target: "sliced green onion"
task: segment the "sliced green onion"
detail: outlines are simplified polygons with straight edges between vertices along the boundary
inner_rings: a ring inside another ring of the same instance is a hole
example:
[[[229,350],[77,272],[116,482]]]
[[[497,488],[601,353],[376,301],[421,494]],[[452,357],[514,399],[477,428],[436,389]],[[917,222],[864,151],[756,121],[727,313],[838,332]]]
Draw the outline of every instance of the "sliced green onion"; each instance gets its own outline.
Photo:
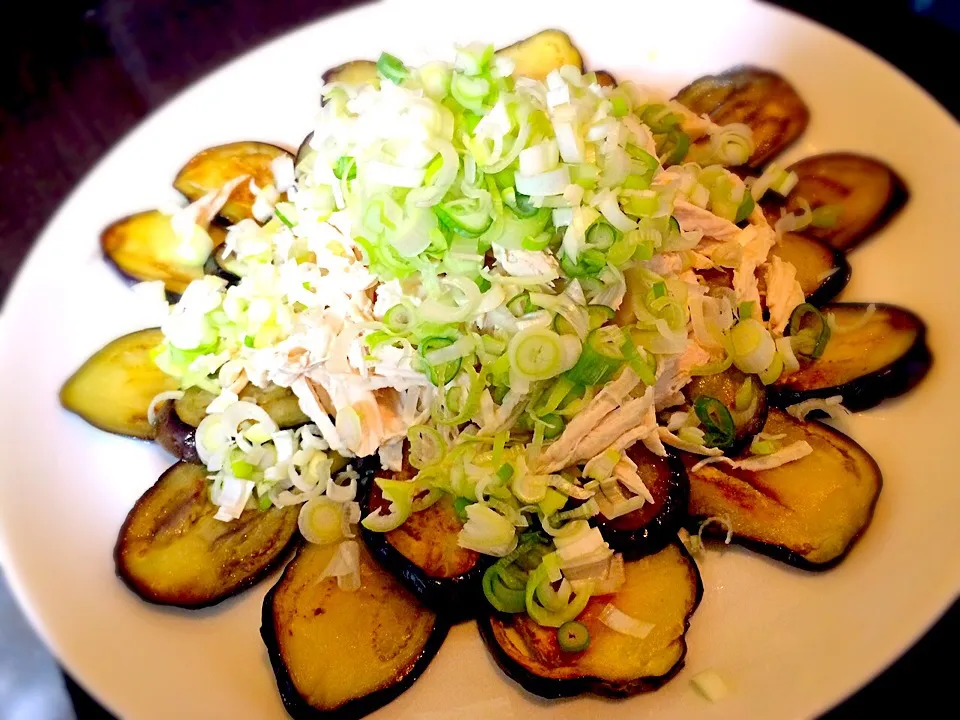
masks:
[[[351,156],[340,156],[337,160],[333,168],[333,173],[336,178],[342,180],[344,179],[351,180],[356,177],[357,171],[355,159]]]
[[[738,310],[738,315],[739,319],[747,319],[752,317],[754,313],[756,305],[755,301],[745,301],[740,303]]]
[[[501,191],[501,197],[503,202],[518,218],[523,219],[529,218],[534,216],[541,210],[531,204],[529,196],[516,192],[514,187],[507,187]]]
[[[491,92],[491,82],[483,77],[472,77],[459,73],[455,73],[451,82],[450,93],[455,100],[462,106],[477,113],[484,113],[484,101]]]
[[[784,369],[784,365],[782,357],[778,354],[774,355],[773,359],[768,367],[757,374],[764,385],[772,385],[780,376]]]
[[[283,213],[279,207],[274,207],[274,213],[279,220],[287,227],[293,229],[294,225]]]
[[[446,450],[446,444],[438,431],[426,425],[415,425],[408,428],[407,435],[410,444],[408,458],[411,465],[418,469],[429,467],[437,464],[442,461]]]
[[[667,136],[659,151],[664,165],[681,163],[686,156],[690,146],[690,139],[687,134],[679,130],[672,130]]]
[[[843,211],[843,206],[839,204],[832,204],[818,207],[812,210],[811,225],[818,228],[833,228],[839,220]]]
[[[527,582],[525,593],[525,602],[527,611],[531,618],[540,625],[557,628],[579,616],[586,606],[590,598],[590,593],[585,590],[574,594],[572,600],[564,604],[561,609],[553,610],[545,608],[540,597],[548,597],[552,591],[548,565],[546,559],[538,568],[531,573]]]
[[[493,217],[488,208],[484,207],[478,200],[469,198],[459,198],[434,207],[434,211],[441,225],[451,231],[469,238],[476,238],[483,234],[493,222]]]
[[[465,522],[467,521],[466,508],[469,505],[474,503],[474,500],[464,497],[457,497],[454,501],[454,509],[461,521]]]
[[[737,209],[734,221],[735,224],[739,224],[748,219],[755,207],[755,202],[752,196],[749,192],[745,192],[743,199]]]
[[[586,232],[586,241],[588,245],[599,250],[607,250],[613,245],[617,238],[617,232],[612,226],[605,222],[599,221],[593,224]]]
[[[604,305],[591,305],[587,307],[589,328],[591,330],[596,330],[614,318],[615,312],[611,307]]]
[[[433,365],[428,362],[426,357],[429,352],[455,344],[452,339],[445,337],[428,337],[421,341],[418,350],[425,367],[425,373],[435,386],[441,387],[452,381],[459,371],[462,363],[461,358]]]
[[[831,332],[829,324],[819,310],[814,306],[808,303],[803,303],[795,308],[791,315],[787,330],[787,335],[791,336],[791,345],[796,353],[815,359],[821,357],[830,338]]]
[[[551,413],[540,417],[539,420],[545,425],[544,434],[544,439],[552,439],[557,437],[562,433],[565,426],[565,422],[559,415]]]
[[[493,564],[485,571],[482,580],[482,589],[487,600],[498,611],[508,613],[522,613],[526,608],[526,588],[528,573],[521,569],[520,563],[531,554],[540,543],[535,540],[529,540],[521,543],[516,549]]]
[[[604,326],[590,332],[586,339],[579,359],[566,376],[572,381],[584,385],[605,384],[626,362],[623,349],[624,343],[624,334],[618,326]]]
[[[258,509],[261,511],[265,511],[269,509],[273,504],[271,498],[267,495],[263,495],[258,498]]]
[[[590,636],[588,628],[582,623],[574,621],[569,621],[560,626],[557,631],[558,643],[562,651],[570,653],[581,652],[587,649],[590,644]]]
[[[530,299],[529,292],[524,291],[510,299],[506,304],[507,309],[516,317],[520,317],[536,310],[537,306],[532,303]]]
[[[771,183],[770,188],[782,196],[786,196],[792,191],[799,181],[799,177],[795,171],[781,171],[777,176],[775,180]]]
[[[564,343],[559,334],[550,330],[533,327],[517,333],[510,341],[507,352],[511,368],[527,380],[544,380],[559,375],[564,369],[565,358]]]
[[[387,328],[396,333],[402,333],[406,332],[412,328],[416,321],[415,310],[411,303],[407,301],[402,301],[388,310],[383,317],[383,321]]]
[[[701,394],[694,402],[694,411],[705,429],[704,446],[723,448],[732,444],[735,438],[736,427],[729,409],[718,399]]]
[[[409,71],[405,64],[396,57],[388,53],[382,52],[376,64],[377,72],[383,77],[398,85],[402,83],[409,73]]]
[[[655,354],[638,347],[630,331],[623,333],[624,339],[621,346],[621,350],[629,366],[645,385],[650,386],[655,384],[657,365]]]
[[[569,498],[564,494],[553,488],[547,487],[544,498],[538,502],[538,506],[539,510],[545,517],[549,517],[560,511],[566,504]]]

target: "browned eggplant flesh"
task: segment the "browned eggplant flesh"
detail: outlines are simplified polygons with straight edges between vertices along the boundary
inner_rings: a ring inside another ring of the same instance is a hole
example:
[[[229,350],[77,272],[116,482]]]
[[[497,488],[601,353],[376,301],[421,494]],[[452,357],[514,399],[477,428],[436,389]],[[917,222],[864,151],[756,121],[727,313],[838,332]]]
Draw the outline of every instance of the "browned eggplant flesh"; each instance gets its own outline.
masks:
[[[819,306],[834,299],[848,284],[851,274],[851,267],[843,252],[836,249],[819,239],[803,234],[790,232],[784,233],[770,253],[793,265],[796,269],[796,279],[800,286],[807,302]]]
[[[375,84],[380,81],[375,62],[368,60],[354,60],[329,69],[323,73],[322,78],[325,84],[340,83],[356,86],[360,85]]]
[[[747,375],[733,366],[723,372],[695,377],[683,390],[685,397],[693,410],[699,398],[711,398],[720,402],[730,414],[735,431],[728,444],[722,446],[730,452],[735,452],[749,444],[753,437],[763,429],[767,413],[767,392],[765,387],[756,375]]]
[[[196,446],[196,429],[182,421],[177,414],[173,401],[168,400],[161,403],[157,409],[155,422],[156,442],[177,459],[190,463],[201,463]]]
[[[156,209],[135,214],[116,221],[106,228],[101,235],[101,248],[106,258],[125,276],[134,281],[162,281],[168,293],[175,296],[183,293],[191,281],[204,277],[203,266],[184,263],[177,251],[182,241],[171,226],[171,217]],[[224,233],[222,228],[213,226],[207,231],[215,246],[223,243]]]
[[[224,185],[240,176],[246,176],[260,188],[275,184],[271,164],[277,158],[285,155],[293,158],[289,151],[274,145],[253,141],[242,141],[208,148],[196,154],[178,172],[174,181],[174,188],[192,202],[211,192],[220,190]],[[229,223],[235,224],[245,219],[253,218],[253,205],[256,199],[249,187],[249,182],[242,182],[231,194],[219,213],[220,217]]]
[[[595,73],[598,84],[602,87],[615,87],[618,83],[614,75],[608,71],[604,70],[597,70]]]
[[[673,541],[686,519],[689,490],[686,474],[682,463],[675,454],[662,458],[650,453],[642,444],[637,443],[628,450],[628,456],[637,466],[637,472],[654,501],[646,503],[638,509],[612,519],[597,516],[597,524],[608,545],[628,559],[638,558],[658,552]]]
[[[415,512],[398,528],[384,534],[361,528],[362,537],[368,548],[379,563],[396,577],[425,605],[456,620],[472,617],[483,598],[481,584],[483,573],[488,563],[479,553],[459,546],[458,535],[464,524],[455,510],[452,496],[444,493],[441,499],[424,509]],[[362,510],[364,517],[379,508],[386,514],[390,503],[384,499],[379,484],[370,480]],[[407,465],[398,473],[376,473],[377,478],[389,476],[393,479],[412,479],[416,471]]]
[[[800,212],[803,200],[814,210],[821,208],[822,219],[805,229],[805,233],[829,243],[833,247],[843,251],[851,250],[892,219],[904,206],[908,198],[908,191],[904,182],[893,169],[883,162],[874,158],[847,152],[832,152],[804,158],[787,168],[797,173],[799,180],[784,202],[778,199],[770,192],[764,202],[768,215],[779,216],[781,207],[790,212]]]
[[[582,652],[568,652],[561,649],[556,628],[539,626],[527,614],[507,615],[494,614],[480,619],[479,628],[488,649],[501,669],[527,691],[546,698],[566,697],[588,692],[611,697],[622,697],[657,689],[681,669],[686,652],[685,634],[702,595],[702,584],[695,562],[679,544],[673,543],[657,553],[625,564],[626,583],[615,594],[593,597],[578,619],[589,631],[589,646]],[[644,639],[614,631],[600,621],[600,614],[608,604],[642,622],[653,626]]]
[[[348,720],[361,717],[389,703],[416,682],[436,654],[448,631],[443,619],[419,603],[401,584],[375,562],[360,542],[359,547],[360,588],[356,590],[340,589],[336,578],[319,579],[340,546],[305,544],[264,599],[261,630],[285,708],[294,720],[317,718]]]
[[[871,408],[888,398],[903,394],[920,382],[932,365],[932,356],[926,341],[926,327],[914,313],[896,306],[883,304],[839,303],[825,306],[821,310],[828,318],[832,315],[834,328],[820,358],[809,362],[801,358],[801,369],[783,375],[770,387],[771,400],[782,408],[808,399],[841,396],[845,407],[856,411]]]
[[[725,523],[710,523],[704,532],[722,534],[732,529],[733,541],[766,555],[804,569],[819,570],[831,567],[841,560],[869,524],[882,484],[882,476],[873,458],[849,437],[817,421],[801,421],[771,407],[764,433],[786,436],[778,441],[784,447],[798,441],[806,441],[813,451],[801,459],[770,469],[753,471],[716,463],[692,470],[704,458],[684,454],[690,482],[690,530],[695,533],[700,523],[708,518],[722,518]]]
[[[710,75],[699,78],[679,91],[676,99],[697,114],[706,114],[717,124],[743,123],[750,127],[753,135],[754,149],[746,164],[753,169],[763,166],[796,140],[808,126],[810,114],[806,104],[787,80],[773,71],[747,66],[738,66],[717,75]]]
[[[210,502],[206,467],[200,465],[180,462],[169,468],[133,507],[120,530],[115,549],[116,570],[119,577],[140,597],[152,603],[190,608],[213,605],[252,586],[274,568],[297,537],[298,506],[264,510],[248,509],[236,520],[225,522],[214,518],[219,508]]]
[[[157,433],[146,417],[150,403],[159,393],[177,389],[177,380],[161,371],[154,362],[151,353],[164,339],[159,327],[127,334],[109,343],[90,358],[64,383],[59,396],[61,405],[96,427],[113,433],[152,440]]]

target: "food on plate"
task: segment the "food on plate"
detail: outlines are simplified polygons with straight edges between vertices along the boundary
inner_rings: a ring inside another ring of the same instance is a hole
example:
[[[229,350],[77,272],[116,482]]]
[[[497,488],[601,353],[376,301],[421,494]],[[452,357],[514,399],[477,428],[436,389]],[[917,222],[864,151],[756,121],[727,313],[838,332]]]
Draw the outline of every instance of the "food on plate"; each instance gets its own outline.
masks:
[[[545,698],[566,697],[588,692],[611,697],[622,697],[658,689],[682,668],[687,649],[685,636],[691,618],[700,601],[703,590],[696,564],[679,542],[675,542],[655,554],[623,564],[625,579],[617,593],[592,597],[576,621],[539,623],[525,614],[504,615],[493,613],[478,620],[480,632],[495,660],[505,673],[528,691]],[[549,579],[544,577],[541,582],[549,586]]]
[[[372,556],[426,606],[454,620],[472,618],[483,604],[482,579],[490,560],[476,551],[461,547],[458,543],[458,535],[465,523],[453,498],[447,494],[434,492],[414,499],[424,508],[411,514],[408,520],[392,530],[384,532],[360,528],[360,534]],[[384,496],[385,488],[388,493],[392,483],[408,482],[417,472],[406,464],[401,471],[381,476],[378,483],[369,476],[361,511],[366,516],[379,508],[384,513],[391,503]]]
[[[919,383],[932,366],[932,356],[926,341],[926,327],[922,320],[909,311],[895,305],[856,303],[838,303],[821,307],[822,316],[828,327],[830,335],[821,355],[813,362],[802,362],[798,368],[780,376],[770,389],[774,402],[783,407],[811,400],[838,397],[847,409],[857,411],[873,407],[885,399],[901,395]]]
[[[271,571],[297,540],[297,513],[295,508],[244,509],[229,523],[224,509],[210,502],[223,492],[222,488],[209,488],[206,467],[182,462],[173,466],[137,501],[120,530],[115,549],[116,570],[119,577],[143,599],[153,603],[191,608],[213,605],[253,585]]]
[[[833,299],[846,287],[852,272],[851,267],[843,252],[834,248],[823,241],[804,234],[792,232],[784,232],[771,253],[796,269],[796,278],[808,303],[819,306]]]
[[[272,205],[285,190],[282,186],[287,179],[286,175],[292,175],[292,165],[286,173],[282,170],[285,162],[289,165],[293,157],[287,150],[267,143],[243,141],[213,147],[197,153],[179,170],[173,184],[190,202],[194,202],[211,193],[219,193],[229,182],[241,177],[245,180],[229,193],[228,199],[218,211],[219,216],[228,223],[235,224],[248,219],[257,219],[262,212],[268,218],[272,216]]]
[[[712,521],[703,528],[705,532],[730,539],[758,552],[808,570],[822,570],[833,566],[844,557],[870,521],[882,484],[881,470],[867,452],[850,438],[820,422],[799,420],[779,410],[771,409],[764,431],[766,437],[779,437],[784,449],[799,459],[775,468],[765,468],[764,457],[746,455],[721,462],[689,456],[685,457],[690,483],[690,503],[691,529],[696,530],[701,522]]]
[[[640,507],[618,515],[610,509],[598,517],[597,523],[602,536],[609,546],[629,560],[657,553],[676,539],[678,531],[686,521],[689,492],[689,485],[683,465],[677,454],[671,453],[663,457],[654,454],[641,445],[634,445],[628,452],[628,456],[637,465],[636,471],[648,495]]]
[[[262,633],[286,707],[294,717],[356,717],[382,706],[413,683],[436,652],[450,623],[474,617],[496,662],[523,687],[546,698],[593,692],[617,697],[656,688],[678,672],[686,651],[685,634],[702,592],[697,566],[677,538],[689,528],[708,538],[720,529],[742,545],[810,570],[836,565],[867,526],[882,483],[876,463],[852,440],[807,415],[840,416],[912,387],[931,364],[920,320],[893,306],[826,305],[848,281],[851,267],[838,247],[862,236],[892,199],[879,169],[819,161],[783,169],[771,160],[803,131],[810,113],[792,86],[774,72],[742,67],[695,81],[674,98],[602,71],[586,73],[581,53],[561,31],[548,30],[499,51],[479,43],[456,49],[453,59],[411,67],[392,54],[326,71],[318,118],[295,154],[254,141],[203,150],[184,167],[175,183],[191,203],[170,213],[149,213],[144,238],[128,239],[143,267],[181,267],[182,274],[145,273],[145,290],[182,294],[158,329],[119,339],[91,359],[63,388],[63,404],[101,427],[152,438],[181,460],[135,506],[117,541],[118,571],[136,592],[155,602],[202,606],[247,587],[275,564],[296,536],[306,543],[264,602]],[[811,193],[833,177],[854,202],[832,211],[836,197]],[[340,653],[345,632],[358,642]]]
[[[191,281],[204,277],[203,267],[183,257],[179,250],[184,241],[171,224],[171,217],[157,210],[139,212],[115,222],[101,234],[101,247],[105,256],[121,273],[135,281],[162,281],[167,292],[175,296],[182,294]],[[212,246],[222,242],[225,233],[223,228],[208,227],[206,241]]]
[[[810,223],[804,232],[822,240],[841,251],[850,251],[891,220],[904,206],[909,196],[905,183],[889,165],[877,159],[847,152],[832,152],[805,158],[788,167],[787,172],[797,173],[797,182],[784,200],[769,198],[766,209],[775,216],[781,211],[809,213]]]
[[[304,544],[263,601],[261,634],[266,645],[284,705],[294,720],[320,717],[359,718],[385,705],[409,688],[424,672],[444,641],[448,627],[442,617],[426,608],[372,559],[361,543],[350,541],[337,545]],[[353,566],[353,572],[337,577],[329,574],[332,565],[337,562]]]
[[[772,71],[748,66],[739,66],[715,75],[708,75],[697,79],[679,91],[676,99],[698,114],[707,114],[713,122],[723,125],[743,123],[752,131],[753,149],[741,164],[754,168],[761,167],[790,145],[803,133],[809,121],[810,111],[794,88],[785,78]]]
[[[149,418],[149,408],[155,398],[163,393],[177,390],[178,382],[153,363],[152,354],[164,337],[159,327],[127,334],[110,342],[86,361],[63,385],[59,397],[62,406],[96,427],[113,433],[151,440],[157,433]]]

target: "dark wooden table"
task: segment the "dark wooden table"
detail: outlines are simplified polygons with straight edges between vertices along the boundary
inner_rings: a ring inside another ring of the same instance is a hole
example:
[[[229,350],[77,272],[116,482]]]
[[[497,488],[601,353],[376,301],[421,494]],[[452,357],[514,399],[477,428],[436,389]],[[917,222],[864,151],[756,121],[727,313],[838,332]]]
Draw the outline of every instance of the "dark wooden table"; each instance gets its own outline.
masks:
[[[32,242],[71,189],[117,139],[178,90],[238,54],[292,28],[357,4],[354,0],[284,0],[280,2],[209,0],[61,0],[55,3],[17,3],[17,18],[8,17],[0,52],[0,303]],[[867,4],[817,0],[789,0],[779,3],[837,29],[877,52],[920,83],[956,116],[960,115],[960,98],[953,70],[960,33],[960,3],[955,0],[906,0]],[[916,716],[925,716],[924,708],[951,707],[956,660],[955,646],[960,638],[960,606],[956,606],[898,663],[826,717],[832,719],[886,716],[906,699]],[[80,718],[109,717],[67,677],[66,685]],[[954,547],[929,551],[955,552]],[[869,622],[869,608],[864,608],[865,622]],[[7,635],[0,625],[0,639]]]

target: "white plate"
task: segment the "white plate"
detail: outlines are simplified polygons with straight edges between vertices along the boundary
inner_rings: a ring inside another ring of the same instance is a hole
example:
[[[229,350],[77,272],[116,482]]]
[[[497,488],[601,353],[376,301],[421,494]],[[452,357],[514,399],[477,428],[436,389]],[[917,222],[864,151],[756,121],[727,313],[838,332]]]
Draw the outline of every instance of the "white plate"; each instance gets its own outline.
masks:
[[[158,447],[98,432],[58,407],[57,391],[64,378],[105,341],[143,325],[126,286],[98,255],[100,228],[119,216],[177,198],[168,185],[180,163],[204,146],[245,138],[296,144],[311,126],[322,69],[356,57],[375,57],[383,47],[414,60],[424,49],[445,50],[451,41],[488,40],[501,45],[550,25],[568,29],[592,66],[674,90],[698,75],[745,62],[776,68],[793,81],[813,111],[810,126],[790,157],[839,148],[876,154],[900,170],[913,194],[901,217],[852,256],[853,279],[844,297],[906,304],[928,321],[936,363],[929,377],[905,400],[888,403],[849,422],[849,431],[876,457],[886,481],[872,526],[844,564],[824,575],[803,573],[737,549],[709,556],[703,566],[705,600],[692,621],[686,670],[659,692],[615,704],[589,697],[561,703],[540,702],[503,678],[485,654],[473,625],[456,627],[422,680],[379,715],[393,718],[579,717],[601,712],[607,717],[802,717],[824,710],[864,683],[912,643],[953,600],[960,586],[960,481],[952,457],[960,392],[956,369],[960,350],[954,274],[960,265],[956,192],[960,185],[960,132],[950,116],[900,73],[853,43],[812,23],[770,7],[743,3],[536,3],[512,1],[461,6],[396,3],[365,7],[289,35],[241,58],[185,92],[124,139],[80,186],[47,229],[10,294],[2,330],[2,482],[0,486],[0,551],[13,588],[35,627],[80,682],[122,718],[284,717],[258,631],[261,600],[271,580],[215,609],[190,613],[143,604],[115,578],[111,553],[117,530],[131,505],[171,461]],[[732,687],[729,699],[712,706],[691,690],[689,678],[708,667],[719,671]]]

